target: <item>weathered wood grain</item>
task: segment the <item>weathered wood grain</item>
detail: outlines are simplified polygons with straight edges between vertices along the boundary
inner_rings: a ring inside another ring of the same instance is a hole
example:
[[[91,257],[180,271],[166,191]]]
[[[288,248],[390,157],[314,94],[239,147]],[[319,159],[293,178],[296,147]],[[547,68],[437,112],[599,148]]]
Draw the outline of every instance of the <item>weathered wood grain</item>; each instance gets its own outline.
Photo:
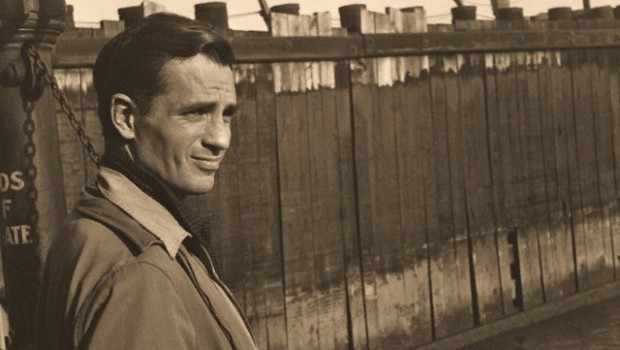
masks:
[[[405,348],[409,348],[430,342],[433,335],[433,322],[429,268],[428,242],[424,191],[426,152],[422,152],[425,146],[425,131],[429,135],[428,130],[423,130],[424,121],[430,121],[432,117],[430,87],[428,76],[428,56],[408,56],[396,58],[398,71],[395,76],[399,82],[394,84],[396,109],[395,118],[399,154],[398,161],[400,192],[401,227],[403,239],[403,272],[405,299],[402,309],[404,324],[407,334]],[[412,12],[404,12],[396,10],[388,10],[396,30],[402,32],[426,32],[426,25],[423,8]]]
[[[536,122],[539,118],[538,79],[535,71],[528,71],[527,62],[527,53],[516,53],[511,55],[511,65],[515,82],[512,100],[516,102],[516,109],[511,109],[510,120],[510,126],[511,146],[515,162],[513,166],[514,178],[514,187],[512,207],[518,233],[521,276],[521,281],[523,289],[523,307],[528,309],[544,302],[544,277],[542,273],[542,267],[539,234],[545,223],[546,217],[545,192],[540,147],[539,126]]]
[[[609,238],[609,230],[605,232],[598,188],[599,184],[597,163],[595,125],[596,116],[593,109],[592,82],[591,69],[588,52],[582,51],[571,53],[571,67],[573,83],[575,126],[575,138],[577,145],[577,159],[579,166],[579,182],[581,189],[581,207],[583,211],[584,240],[582,245],[577,245],[578,254],[585,255],[585,268],[580,276],[578,269],[578,274],[581,290],[589,289],[607,282],[610,278],[606,272],[605,253],[606,242]]]
[[[350,98],[351,85],[348,74],[349,66],[348,62],[344,61],[335,64],[335,97],[336,119],[338,134],[337,144],[339,157],[338,162],[340,181],[340,195],[341,205],[340,214],[342,219],[341,228],[342,232],[344,253],[342,257],[345,265],[345,278],[346,284],[348,317],[347,326],[348,336],[352,343],[349,347],[356,350],[367,348],[367,340],[363,284],[362,279],[360,244],[356,210],[357,198],[356,191],[353,140],[353,127]],[[336,327],[344,329],[342,323]]]
[[[260,221],[253,243],[260,242],[254,246],[256,261],[258,268],[256,279],[262,281],[262,299],[264,299],[266,330],[268,349],[288,349],[288,340],[286,326],[286,310],[284,290],[284,275],[281,227],[281,207],[279,194],[277,136],[276,103],[271,65],[257,64],[255,68],[256,84],[256,96],[257,140],[256,149],[258,160],[258,165],[260,197],[259,208],[253,208],[259,213],[257,217]]]
[[[485,103],[484,68],[484,55],[458,55],[457,60],[460,68],[458,76],[459,90],[459,104],[462,133],[462,146],[456,148],[461,150],[461,155],[464,159],[463,168],[467,217],[467,224],[469,235],[472,272],[474,277],[478,317],[477,321],[481,323],[491,322],[503,316],[501,294],[500,274],[497,256],[494,207],[493,206],[493,187],[490,166],[486,108]]]
[[[458,93],[458,83],[456,75],[456,57],[436,56],[431,58],[430,81],[433,113],[431,123],[431,131],[425,140],[427,144],[429,172],[425,180],[425,190],[429,236],[429,248],[435,335],[441,338],[473,326],[474,322],[471,295],[471,286],[467,245],[467,233],[464,190],[462,172],[462,159],[459,155],[462,145]]]
[[[546,203],[548,208],[549,231],[542,237],[549,243],[547,248],[543,252],[543,272],[547,274],[553,274],[554,278],[546,277],[545,282],[545,295],[548,302],[571,294],[575,292],[575,269],[570,220],[571,216],[570,195],[566,140],[564,126],[567,105],[563,102],[562,90],[558,90],[559,86],[554,86],[555,81],[561,80],[561,74],[571,74],[561,64],[561,56],[559,52],[540,52],[541,58],[538,68],[538,77],[540,101],[540,119],[546,189],[547,195]]]
[[[412,346],[428,343],[432,338],[432,322],[430,286],[428,257],[428,244],[426,217],[426,204],[424,196],[426,152],[423,152],[424,148],[425,134],[432,132],[432,128],[424,129],[425,121],[430,121],[432,117],[431,108],[430,87],[428,76],[409,80],[406,84],[395,84],[396,98],[400,100],[401,113],[396,115],[396,120],[400,152],[399,159],[399,176],[401,188],[400,204],[401,208],[401,218],[403,234],[405,306],[403,312],[407,315],[409,336]]]
[[[486,106],[487,115],[489,151],[491,174],[493,181],[493,204],[497,235],[496,241],[497,249],[497,255],[501,285],[501,296],[504,317],[510,315],[518,311],[513,302],[516,296],[516,281],[512,278],[510,265],[514,262],[513,250],[508,241],[508,234],[511,229],[508,224],[508,218],[506,204],[506,197],[508,190],[508,151],[508,138],[504,136],[507,126],[506,114],[501,112],[505,107],[500,105],[500,93],[498,89],[498,79],[499,71],[495,63],[495,54],[485,54],[485,66]]]
[[[611,54],[612,61],[610,73],[609,90],[610,94],[611,124],[613,148],[613,156],[614,182],[615,189],[614,193],[616,200],[615,206],[618,206],[618,201],[620,190],[620,98],[617,96],[620,96],[620,65],[617,63],[620,57],[620,53],[617,49],[613,49]],[[612,213],[612,230],[613,252],[616,279],[620,279],[620,223],[617,215]]]
[[[611,98],[619,98],[610,94],[611,81],[614,77],[612,65],[615,60],[613,53],[605,48],[597,50],[589,50],[588,62],[591,68],[593,125],[597,166],[596,167],[598,178],[598,207],[600,208],[601,232],[603,244],[603,265],[601,273],[605,276],[603,281],[610,282],[614,279],[614,260],[612,229],[612,217],[618,217],[618,209],[615,194],[615,187],[613,169],[613,140],[611,116]]]

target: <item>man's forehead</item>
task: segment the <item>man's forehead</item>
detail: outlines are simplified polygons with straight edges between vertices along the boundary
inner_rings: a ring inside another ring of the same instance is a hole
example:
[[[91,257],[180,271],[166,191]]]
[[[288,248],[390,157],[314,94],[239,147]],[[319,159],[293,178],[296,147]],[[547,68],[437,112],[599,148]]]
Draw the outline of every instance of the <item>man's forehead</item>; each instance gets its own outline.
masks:
[[[199,54],[188,59],[178,60],[179,59],[172,60],[164,64],[160,72],[160,82],[169,87],[171,85],[179,88],[184,86],[188,88],[200,88],[204,90],[219,90],[235,92],[234,74],[229,66],[219,64],[209,57],[204,54]]]

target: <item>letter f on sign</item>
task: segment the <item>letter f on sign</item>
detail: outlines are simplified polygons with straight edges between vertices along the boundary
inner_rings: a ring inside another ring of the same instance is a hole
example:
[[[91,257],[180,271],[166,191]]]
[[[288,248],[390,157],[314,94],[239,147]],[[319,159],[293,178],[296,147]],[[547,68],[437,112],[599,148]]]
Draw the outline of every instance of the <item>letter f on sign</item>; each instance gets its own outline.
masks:
[[[3,219],[6,219],[7,217],[8,212],[9,212],[12,201],[11,199],[2,199],[1,203],[2,211],[2,215]]]

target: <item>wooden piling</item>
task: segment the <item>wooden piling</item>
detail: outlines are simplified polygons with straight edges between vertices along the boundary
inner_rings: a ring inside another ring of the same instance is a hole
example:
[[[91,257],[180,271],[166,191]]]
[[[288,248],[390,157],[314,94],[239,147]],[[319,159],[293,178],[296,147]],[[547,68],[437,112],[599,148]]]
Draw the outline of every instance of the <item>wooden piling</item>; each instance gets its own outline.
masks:
[[[210,24],[217,28],[221,28],[228,29],[228,19],[227,6],[225,2],[208,2],[206,3],[197,4],[194,6],[195,10],[195,17],[197,20],[205,22]]]

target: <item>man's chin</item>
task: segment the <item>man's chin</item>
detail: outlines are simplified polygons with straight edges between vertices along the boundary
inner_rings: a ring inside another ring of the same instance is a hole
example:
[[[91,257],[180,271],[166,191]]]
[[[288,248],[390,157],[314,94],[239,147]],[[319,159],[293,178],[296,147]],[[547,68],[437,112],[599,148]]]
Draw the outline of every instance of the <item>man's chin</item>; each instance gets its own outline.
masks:
[[[197,196],[206,194],[211,191],[214,187],[214,180],[209,178],[208,180],[186,186],[180,187],[175,187],[175,191],[179,197],[183,198],[189,196]]]

